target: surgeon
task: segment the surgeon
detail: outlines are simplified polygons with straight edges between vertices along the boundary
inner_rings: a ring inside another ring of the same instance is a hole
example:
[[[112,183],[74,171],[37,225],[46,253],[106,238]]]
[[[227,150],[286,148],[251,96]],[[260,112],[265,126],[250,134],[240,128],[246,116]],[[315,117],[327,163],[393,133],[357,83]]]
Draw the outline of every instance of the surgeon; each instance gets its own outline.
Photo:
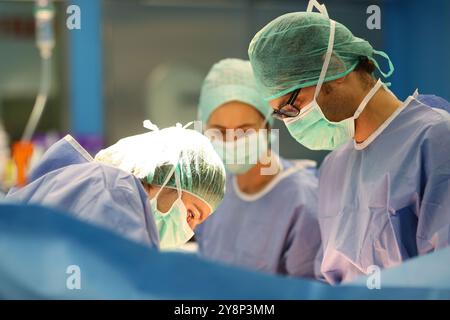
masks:
[[[320,267],[321,276],[333,284],[348,281],[359,275],[373,272],[375,267],[384,268],[397,266],[407,259],[434,251],[449,245],[450,235],[450,116],[448,112],[426,105],[417,99],[417,92],[403,101],[399,100],[382,81],[374,76],[375,68],[386,78],[394,71],[386,53],[374,50],[368,41],[354,36],[344,25],[329,18],[325,7],[311,0],[307,12],[288,13],[273,20],[255,35],[249,46],[249,56],[257,82],[273,109],[273,115],[283,121],[291,134],[300,144],[315,150],[334,150],[325,160],[320,168],[318,214],[322,237],[323,251]],[[384,74],[380,69],[374,55],[380,55],[388,60],[390,71]],[[311,12],[315,6],[320,13]]]
[[[225,198],[212,217],[197,227],[196,237],[201,255],[209,259],[265,272],[295,276],[314,277],[313,263],[320,243],[320,233],[316,217],[317,195],[317,179],[314,170],[304,164],[287,161],[271,150],[272,143],[269,132],[273,121],[270,106],[261,99],[261,94],[257,89],[250,62],[237,59],[225,59],[215,64],[208,73],[202,87],[199,104],[199,116],[201,121],[206,124],[208,135],[213,139],[213,145],[224,162],[228,172]],[[217,138],[213,132],[219,133]]]
[[[150,246],[158,246],[162,249],[173,249],[185,244],[194,234],[195,227],[209,217],[223,198],[225,182],[225,170],[222,162],[214,150],[209,140],[197,131],[177,126],[160,130],[155,126],[147,121],[146,126],[154,131],[122,139],[113,146],[99,152],[94,159],[69,135],[55,144],[47,151],[39,165],[31,172],[28,183],[25,187],[12,189],[5,200],[47,205],[63,210],[82,220],[105,227],[125,237]]]

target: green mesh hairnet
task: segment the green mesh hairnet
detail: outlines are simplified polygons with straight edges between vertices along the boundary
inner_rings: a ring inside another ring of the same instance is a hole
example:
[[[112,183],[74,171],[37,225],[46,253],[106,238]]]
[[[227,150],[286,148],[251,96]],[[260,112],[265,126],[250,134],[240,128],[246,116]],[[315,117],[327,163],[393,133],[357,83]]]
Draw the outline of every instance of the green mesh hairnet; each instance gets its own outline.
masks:
[[[95,160],[114,166],[132,174],[150,184],[162,186],[174,165],[179,174],[182,190],[190,193],[205,201],[214,211],[223,199],[225,190],[225,170],[222,162],[208,139],[197,131],[183,128],[179,125],[163,129],[122,139],[110,147],[101,151],[96,155]],[[166,186],[176,188],[175,175],[173,174]]]
[[[254,78],[252,69],[249,61],[228,58],[214,64],[204,81],[201,91],[198,111],[200,120],[206,124],[212,112],[225,103],[233,101],[239,101],[250,105],[257,109],[261,114],[263,118],[267,119],[268,123],[272,126],[273,119],[270,115],[271,109],[267,102],[263,100],[262,93],[259,91]]]
[[[264,95],[265,100],[275,99],[299,88],[316,85],[318,81],[327,50],[330,33],[330,19],[322,14],[313,12],[295,12],[283,15],[270,22],[254,36],[249,46],[248,52],[257,83]],[[389,76],[393,70],[392,64],[385,53],[374,50],[370,44],[363,39],[356,37],[343,25],[336,21],[336,26],[332,54],[324,81],[330,81],[344,76],[354,70],[362,58],[367,58],[374,62],[378,69],[380,68],[373,58],[373,54],[378,54],[388,59],[391,71],[387,75],[380,71],[385,76]]]

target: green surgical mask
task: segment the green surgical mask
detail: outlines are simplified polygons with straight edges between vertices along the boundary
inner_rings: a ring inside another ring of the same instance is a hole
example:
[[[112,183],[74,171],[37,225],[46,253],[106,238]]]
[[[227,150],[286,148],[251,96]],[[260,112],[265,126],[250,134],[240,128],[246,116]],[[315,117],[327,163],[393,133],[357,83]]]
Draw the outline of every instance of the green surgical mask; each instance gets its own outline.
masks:
[[[194,233],[187,222],[187,210],[181,198],[182,194],[178,172],[173,170],[168,176],[168,177],[154,198],[150,200],[150,202],[156,225],[159,232],[160,244],[160,249],[173,249],[181,246],[191,239]],[[161,191],[167,183],[172,175],[175,171],[175,177],[178,197],[166,213],[159,211],[157,207],[157,199]]]
[[[284,122],[289,132],[299,143],[312,150],[333,150],[353,138],[355,130],[354,126],[354,122],[359,116],[373,96],[383,84],[380,79],[363,100],[352,117],[343,120],[339,122],[334,122],[330,121],[326,118],[317,102],[317,98],[324,80],[330,60],[333,48],[335,25],[335,21],[330,20],[330,34],[328,48],[317,86],[316,87],[313,100],[307,105],[302,108],[298,116],[291,118],[285,118]]]

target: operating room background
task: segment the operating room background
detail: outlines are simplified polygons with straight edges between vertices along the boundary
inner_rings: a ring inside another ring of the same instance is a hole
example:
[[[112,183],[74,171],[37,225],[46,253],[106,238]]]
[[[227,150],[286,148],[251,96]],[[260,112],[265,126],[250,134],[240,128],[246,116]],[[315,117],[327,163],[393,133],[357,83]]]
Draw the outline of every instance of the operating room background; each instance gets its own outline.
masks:
[[[177,122],[186,123],[195,119],[197,103],[202,80],[213,63],[225,57],[247,58],[248,43],[258,30],[275,17],[288,12],[305,10],[308,1],[259,0],[141,0],[80,0],[76,1],[56,1],[56,19],[55,23],[56,45],[53,62],[53,78],[50,99],[37,131],[43,133],[53,131],[61,134],[70,133],[76,137],[93,136],[101,138],[104,145],[110,144],[125,136],[143,132],[142,121],[148,119],[162,127],[173,125]],[[389,0],[377,1],[355,0],[325,0],[330,17],[345,24],[356,35],[370,41],[374,48],[389,53],[395,68],[391,89],[403,100],[418,87],[421,93],[431,93],[450,99],[450,0]],[[34,39],[33,1],[0,1],[0,116],[12,141],[19,139],[23,131],[39,86],[39,58]],[[292,139],[282,123],[278,122],[275,127],[280,129],[280,154],[288,158],[308,158],[321,161],[327,152],[314,152],[302,147]],[[81,30],[66,29],[67,7],[71,3],[81,7]],[[368,5],[378,4],[381,9],[381,30],[369,30],[366,25]],[[382,60],[382,67],[386,70],[386,64]]]

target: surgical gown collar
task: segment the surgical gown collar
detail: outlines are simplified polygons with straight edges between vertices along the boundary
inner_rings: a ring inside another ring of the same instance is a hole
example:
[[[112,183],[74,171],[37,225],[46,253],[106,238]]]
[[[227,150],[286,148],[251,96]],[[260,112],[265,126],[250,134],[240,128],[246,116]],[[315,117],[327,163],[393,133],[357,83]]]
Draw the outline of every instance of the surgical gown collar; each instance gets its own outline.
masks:
[[[418,94],[418,90],[414,91],[413,95],[409,96],[397,110],[395,110],[393,114],[376,130],[364,141],[360,143],[357,143],[353,138],[353,141],[354,149],[358,150],[362,150],[366,148],[368,146],[379,136],[383,133],[383,132],[391,123],[411,102],[417,98]],[[390,93],[395,96],[392,92]]]

